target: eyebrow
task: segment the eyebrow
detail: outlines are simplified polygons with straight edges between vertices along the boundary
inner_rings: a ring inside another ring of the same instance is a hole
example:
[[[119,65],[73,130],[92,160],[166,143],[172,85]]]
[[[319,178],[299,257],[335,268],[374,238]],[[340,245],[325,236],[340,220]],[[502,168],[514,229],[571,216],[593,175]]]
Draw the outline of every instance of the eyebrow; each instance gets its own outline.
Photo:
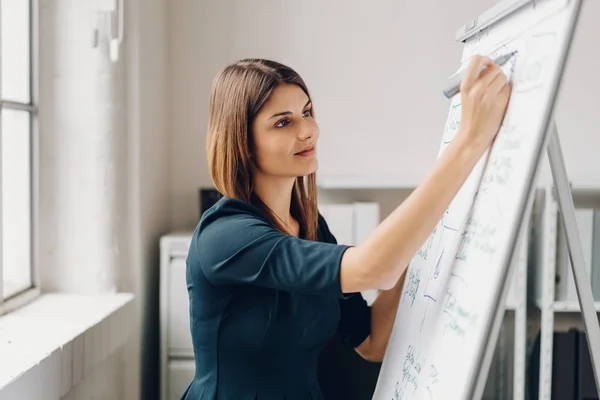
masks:
[[[292,114],[292,112],[290,111],[284,111],[282,112],[276,113],[272,115],[269,119],[269,120],[280,116]],[[309,99],[304,106],[303,109],[305,108],[313,102],[311,101],[313,100]]]

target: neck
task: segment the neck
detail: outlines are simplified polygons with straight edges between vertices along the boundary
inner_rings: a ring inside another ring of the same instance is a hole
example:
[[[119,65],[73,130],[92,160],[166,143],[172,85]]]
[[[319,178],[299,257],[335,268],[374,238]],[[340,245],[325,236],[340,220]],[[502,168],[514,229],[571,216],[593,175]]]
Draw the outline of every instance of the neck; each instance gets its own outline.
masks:
[[[255,176],[254,189],[255,192],[271,211],[275,213],[278,218],[290,227],[292,224],[292,217],[290,212],[291,206],[291,197],[295,178],[285,178],[266,176],[259,173]]]

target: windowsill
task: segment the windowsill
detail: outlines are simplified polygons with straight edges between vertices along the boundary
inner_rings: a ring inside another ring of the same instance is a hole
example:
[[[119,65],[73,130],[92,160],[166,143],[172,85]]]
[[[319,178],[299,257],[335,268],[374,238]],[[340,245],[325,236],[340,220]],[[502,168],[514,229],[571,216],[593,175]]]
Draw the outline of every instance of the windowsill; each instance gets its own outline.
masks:
[[[110,355],[124,345],[131,331],[134,318],[134,295],[125,293],[93,295],[89,296],[84,295],[60,293],[50,293],[41,296],[27,305],[0,317],[0,398],[4,400],[38,398],[58,399],[65,395]]]
[[[7,280],[5,279],[3,283],[4,287],[3,288],[3,296],[7,297],[11,297],[14,295],[18,295],[18,293],[24,290],[23,285],[19,285],[19,283],[14,281]],[[28,280],[29,284],[30,280]],[[28,286],[30,285],[26,285],[24,286]]]

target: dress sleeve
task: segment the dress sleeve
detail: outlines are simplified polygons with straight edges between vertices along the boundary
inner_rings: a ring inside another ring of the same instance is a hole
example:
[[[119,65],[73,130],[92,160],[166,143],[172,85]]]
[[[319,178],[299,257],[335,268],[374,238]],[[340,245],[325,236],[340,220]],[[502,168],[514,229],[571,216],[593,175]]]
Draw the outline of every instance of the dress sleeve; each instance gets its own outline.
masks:
[[[340,308],[340,320],[338,326],[338,331],[341,337],[353,348],[359,346],[371,333],[371,308],[364,299],[360,292],[348,293],[339,300]],[[330,231],[324,218],[320,215],[319,220],[319,232],[324,242],[329,243],[336,244],[337,240]]]
[[[301,239],[281,233],[259,215],[254,207],[238,200],[228,199],[209,211],[198,226],[191,246],[197,253],[200,266],[207,279],[215,285],[238,284],[256,285],[286,291],[328,295],[343,298],[339,274],[342,256],[348,246]]]

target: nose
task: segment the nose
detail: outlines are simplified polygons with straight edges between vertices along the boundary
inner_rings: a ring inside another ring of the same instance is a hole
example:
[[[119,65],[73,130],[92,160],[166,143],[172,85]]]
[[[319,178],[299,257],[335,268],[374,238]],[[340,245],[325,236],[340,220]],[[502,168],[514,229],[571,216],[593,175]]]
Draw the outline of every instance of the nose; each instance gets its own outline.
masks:
[[[318,137],[319,131],[318,126],[313,122],[305,121],[302,125],[299,132],[299,139],[303,141],[305,141],[309,139],[315,139]]]

